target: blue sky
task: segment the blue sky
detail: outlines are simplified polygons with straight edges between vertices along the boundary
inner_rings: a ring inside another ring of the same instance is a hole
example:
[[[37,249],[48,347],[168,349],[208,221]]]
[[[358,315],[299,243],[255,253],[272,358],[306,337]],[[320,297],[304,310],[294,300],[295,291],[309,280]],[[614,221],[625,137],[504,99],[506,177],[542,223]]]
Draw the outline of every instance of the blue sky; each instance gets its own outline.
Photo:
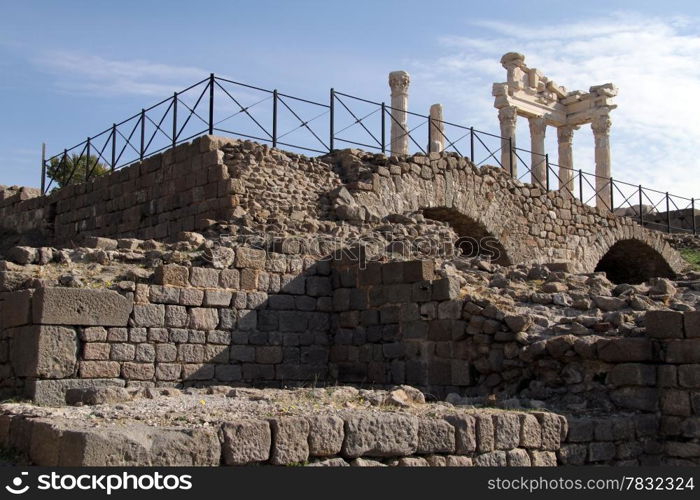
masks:
[[[491,96],[491,83],[506,80],[498,59],[506,51],[524,52],[529,63],[572,91],[611,81],[619,87],[618,108],[613,111],[613,176],[686,196],[700,197],[697,157],[700,146],[700,63],[700,5],[696,2],[570,2],[440,1],[188,1],[79,1],[53,2],[0,0],[0,184],[39,185],[40,144],[45,141],[50,154],[72,145],[213,72],[266,88],[277,88],[289,94],[325,101],[330,87],[371,99],[388,101],[387,72],[401,68],[411,73],[410,110],[424,113],[434,101],[444,104],[445,119],[496,133],[498,124]],[[575,136],[575,167],[593,171],[593,140],[589,128],[582,128]],[[527,122],[519,123],[518,145],[528,148]],[[548,150],[556,154],[555,131],[548,131]]]

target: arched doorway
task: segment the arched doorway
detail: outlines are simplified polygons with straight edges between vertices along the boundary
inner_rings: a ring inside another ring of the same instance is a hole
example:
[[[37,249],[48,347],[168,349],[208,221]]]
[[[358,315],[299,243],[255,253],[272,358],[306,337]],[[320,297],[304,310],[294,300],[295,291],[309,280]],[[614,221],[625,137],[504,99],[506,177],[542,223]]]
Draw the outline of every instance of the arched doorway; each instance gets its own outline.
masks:
[[[627,239],[616,242],[600,260],[595,268],[595,272],[605,272],[609,280],[616,284],[623,283],[636,284],[644,282],[653,277],[671,277],[675,274],[669,265],[660,253],[642,241],[634,239]]]
[[[506,266],[513,264],[501,242],[492,234],[486,228],[482,223],[454,209],[444,208],[428,208],[423,210],[423,215],[427,218],[448,223],[460,237],[455,244],[462,255],[472,257],[480,256],[489,259],[498,264]]]

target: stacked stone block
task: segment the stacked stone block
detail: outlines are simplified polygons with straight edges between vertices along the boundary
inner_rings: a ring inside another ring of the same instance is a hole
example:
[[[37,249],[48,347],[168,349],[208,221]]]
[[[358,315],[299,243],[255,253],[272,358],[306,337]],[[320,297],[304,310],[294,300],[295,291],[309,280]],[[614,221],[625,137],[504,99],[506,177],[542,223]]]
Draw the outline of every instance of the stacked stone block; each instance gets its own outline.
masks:
[[[683,465],[700,464],[700,311],[679,312],[675,311],[651,311],[646,316],[647,335],[656,340],[659,346],[661,363],[657,368],[656,380],[659,396],[659,408],[661,416],[661,433],[665,441],[665,454],[673,464]]]
[[[659,465],[663,462],[664,444],[659,434],[660,418],[654,414],[621,413],[613,416],[567,416],[568,432],[565,442],[557,453],[559,462],[563,465],[609,465],[624,466]]]
[[[41,230],[46,241],[62,243],[73,241],[79,236],[133,237],[162,239],[175,236],[182,231],[191,231],[201,227],[205,220],[227,218],[235,204],[231,198],[233,192],[227,168],[223,163],[223,153],[219,148],[220,144],[209,135],[191,141],[86,183],[70,185],[55,191],[44,197],[21,198],[20,194],[0,203],[1,229],[18,233]]]
[[[68,420],[60,421],[11,415],[0,415],[0,446],[11,447],[26,453],[34,464],[43,466],[214,465],[240,466],[258,464],[281,465],[309,465],[480,466],[553,466],[557,464],[557,453],[568,429],[565,417],[546,412],[524,413],[501,411],[480,411],[457,413],[435,418],[388,412],[346,412],[339,414],[323,414],[235,420],[207,428],[150,427],[143,425],[113,427],[81,428]]]

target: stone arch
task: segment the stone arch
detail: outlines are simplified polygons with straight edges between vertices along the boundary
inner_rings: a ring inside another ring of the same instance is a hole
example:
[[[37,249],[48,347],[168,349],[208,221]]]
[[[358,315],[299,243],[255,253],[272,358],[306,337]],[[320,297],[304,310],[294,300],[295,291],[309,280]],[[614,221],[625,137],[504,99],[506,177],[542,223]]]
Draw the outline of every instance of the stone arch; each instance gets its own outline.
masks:
[[[513,261],[500,240],[481,222],[453,208],[438,207],[423,208],[423,214],[426,218],[448,223],[460,237],[455,244],[463,254],[471,256],[481,255],[489,258],[494,262],[501,265],[511,265]]]
[[[620,240],[613,244],[598,262],[595,268],[595,272],[605,272],[608,278],[615,283],[624,283],[637,284],[648,280],[653,277],[673,277],[675,273],[671,266],[663,254],[653,247],[640,239],[631,238]]]

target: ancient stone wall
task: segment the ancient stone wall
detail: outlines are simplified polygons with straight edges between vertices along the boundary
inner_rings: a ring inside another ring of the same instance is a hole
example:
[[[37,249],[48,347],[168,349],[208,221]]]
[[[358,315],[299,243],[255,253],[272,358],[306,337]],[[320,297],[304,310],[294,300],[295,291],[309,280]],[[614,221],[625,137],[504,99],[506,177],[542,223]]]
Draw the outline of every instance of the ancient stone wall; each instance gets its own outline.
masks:
[[[4,233],[23,233],[40,230],[47,242],[68,243],[90,235],[119,237],[164,238],[171,237],[182,231],[194,230],[202,220],[224,218],[230,214],[232,204],[230,197],[231,184],[219,145],[207,136],[182,145],[87,183],[71,185],[53,192],[49,195],[20,200],[10,199],[0,204],[0,227]]]
[[[547,412],[527,413],[482,410],[456,413],[436,419],[388,412],[346,412],[340,415],[281,416],[265,419],[232,419],[219,425],[199,428],[151,427],[143,424],[94,428],[75,426],[76,422],[8,415],[0,415],[0,445],[27,453],[34,464],[44,466],[129,466],[254,465],[298,465],[308,463],[319,466],[376,465],[421,466],[557,466],[557,452],[567,431],[566,418]]]
[[[649,248],[663,260],[655,271],[659,275],[670,275],[684,268],[685,262],[663,239],[661,234],[641,227],[630,218],[618,217],[552,191],[546,193],[541,188],[514,180],[502,169],[493,167],[475,168],[468,159],[447,153],[388,158],[355,150],[338,152],[334,158],[342,176],[360,211],[352,211],[348,219],[374,220],[390,215],[422,210],[428,217],[449,222],[465,237],[482,238],[486,236],[494,237],[506,253],[502,263],[530,263],[569,262],[575,270],[591,272],[614,245],[622,241],[631,241],[640,248]]]
[[[109,385],[236,384],[274,386],[305,384],[352,383],[382,388],[407,383],[439,398],[451,393],[517,395],[526,388],[530,398],[566,402],[581,401],[591,411],[635,412],[647,433],[653,417],[658,434],[652,443],[643,432],[630,450],[626,427],[609,439],[586,438],[586,453],[575,436],[564,459],[574,463],[635,459],[650,463],[664,456],[680,462],[700,459],[700,312],[648,311],[645,318],[646,335],[633,337],[564,334],[533,341],[520,335],[530,320],[494,302],[463,294],[453,278],[437,278],[432,261],[362,263],[349,259],[319,262],[247,248],[237,248],[231,269],[218,269],[169,265],[158,268],[153,285],[122,283],[121,291],[60,288],[43,288],[3,294],[0,363],[4,393],[25,393],[42,403],[61,404],[69,388]],[[608,302],[626,300],[607,296]]]
[[[590,273],[617,243],[628,242],[654,255],[653,275],[670,275],[684,268],[685,262],[664,240],[661,234],[641,227],[633,220],[595,209],[554,191],[547,193],[537,187],[511,178],[503,169],[491,167],[475,168],[468,159],[448,153],[389,157],[352,150],[338,151],[315,160],[249,142],[205,136],[88,183],[67,186],[46,196],[23,199],[18,194],[0,203],[0,231],[23,236],[41,232],[46,242],[58,245],[77,241],[86,236],[129,237],[165,239],[176,237],[182,231],[206,228],[215,220],[231,220],[244,216],[282,229],[290,222],[307,223],[305,231],[312,232],[325,222],[374,223],[389,215],[423,211],[427,217],[448,222],[465,237],[492,237],[503,252],[503,263],[569,262],[572,268]]]

